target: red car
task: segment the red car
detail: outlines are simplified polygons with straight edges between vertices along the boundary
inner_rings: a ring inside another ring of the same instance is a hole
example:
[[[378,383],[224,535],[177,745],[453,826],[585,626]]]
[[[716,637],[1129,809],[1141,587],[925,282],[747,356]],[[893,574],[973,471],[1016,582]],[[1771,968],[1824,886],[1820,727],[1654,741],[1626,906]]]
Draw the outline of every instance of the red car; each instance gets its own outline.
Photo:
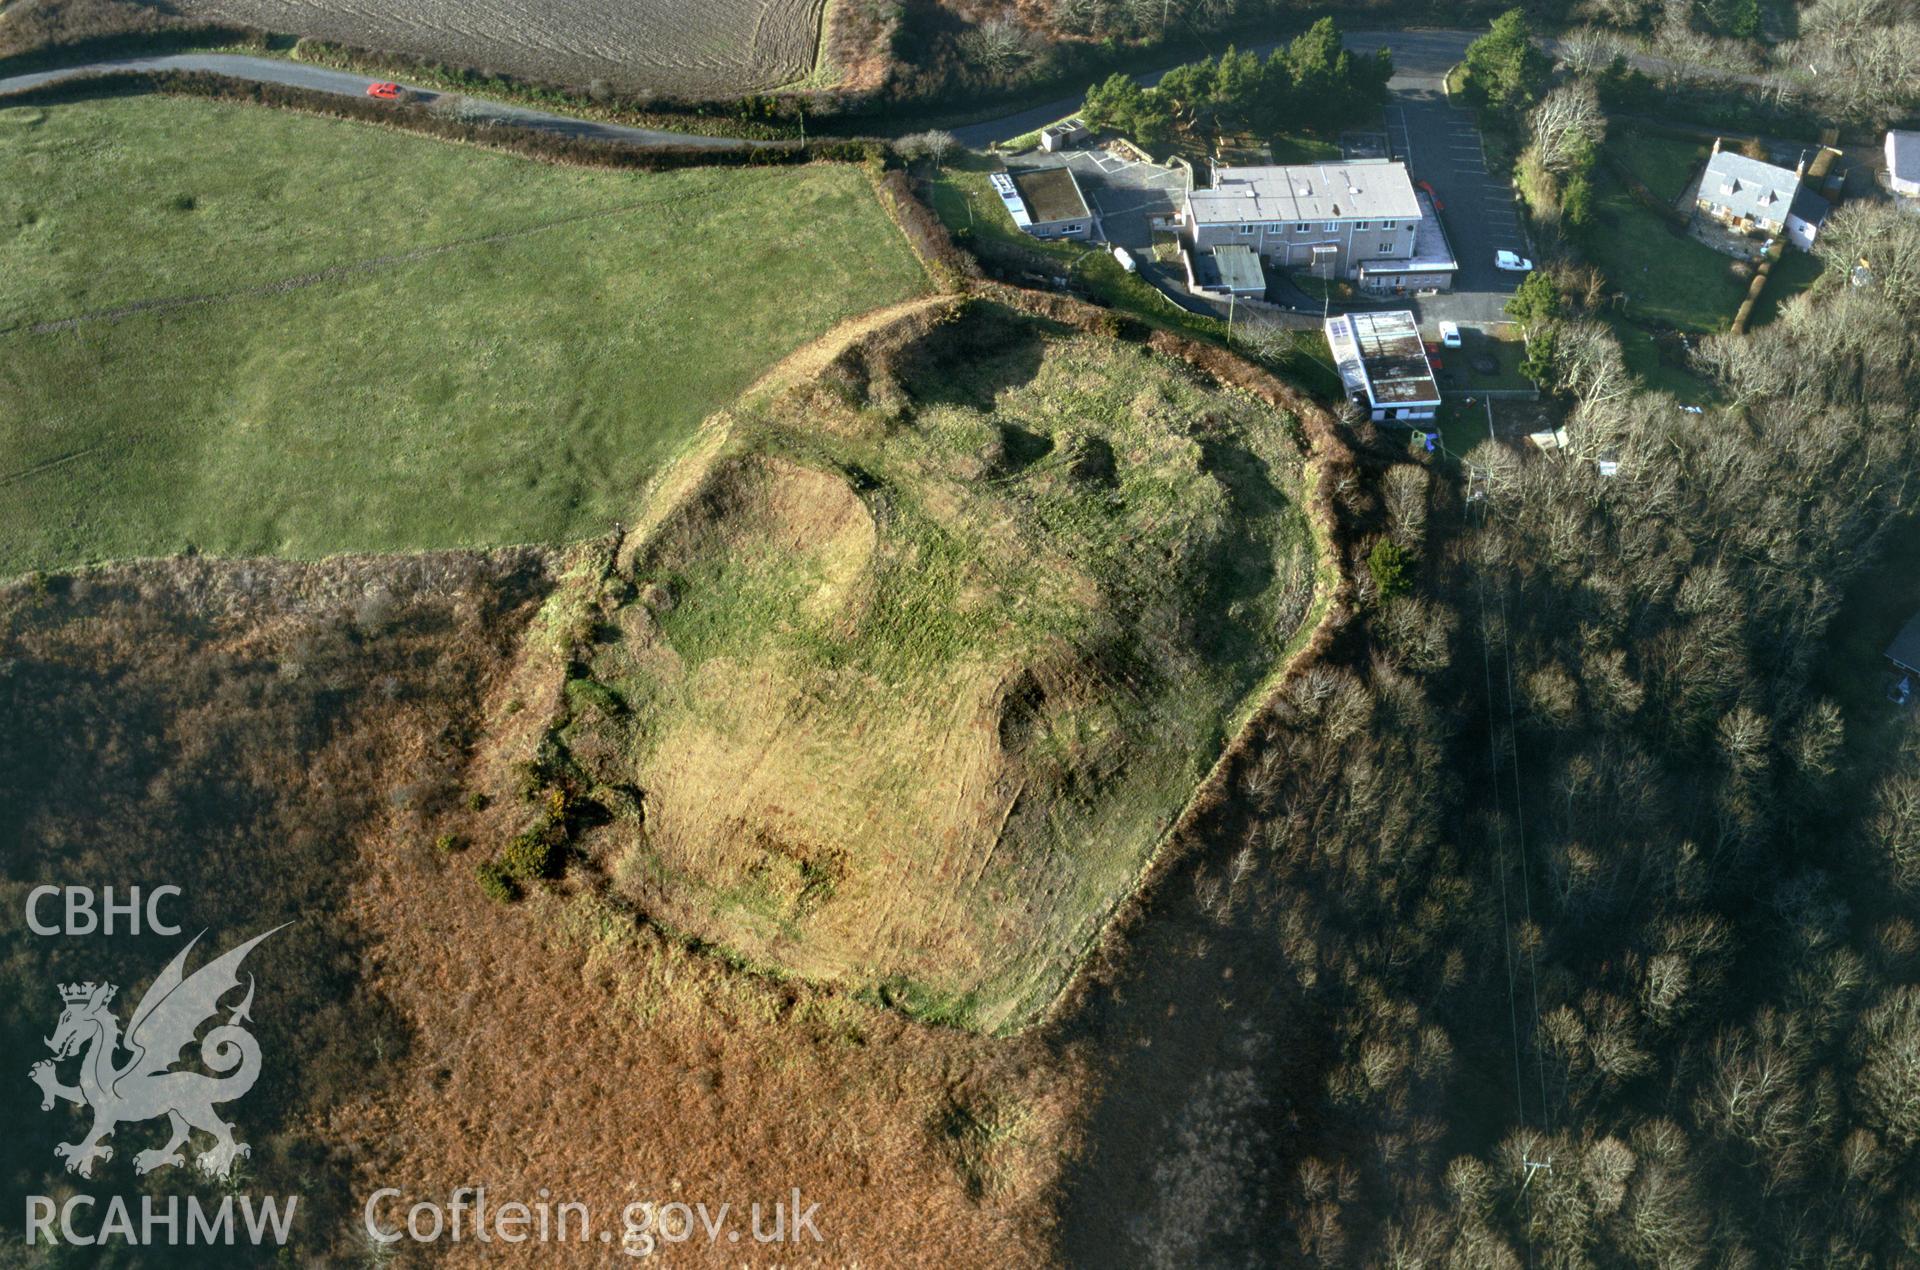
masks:
[[[400,97],[401,91],[399,84],[389,82],[376,82],[369,85],[366,90],[366,94],[370,97],[383,100],[396,100]]]
[[[1421,180],[1416,183],[1419,189],[1428,195],[1436,212],[1444,211],[1444,204],[1428,181]]]

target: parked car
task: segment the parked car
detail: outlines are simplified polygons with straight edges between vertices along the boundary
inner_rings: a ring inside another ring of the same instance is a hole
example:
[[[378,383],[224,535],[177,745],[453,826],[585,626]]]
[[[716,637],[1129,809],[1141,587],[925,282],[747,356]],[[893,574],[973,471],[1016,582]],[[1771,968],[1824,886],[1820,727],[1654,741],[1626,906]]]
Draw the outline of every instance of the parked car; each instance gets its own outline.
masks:
[[[366,90],[366,95],[373,98],[384,100],[398,100],[401,94],[401,89],[398,84],[391,82],[376,82],[369,85]]]
[[[1534,267],[1533,262],[1510,251],[1502,250],[1496,252],[1496,265],[1500,270],[1515,272],[1531,272]]]
[[[1462,348],[1462,337],[1458,324],[1451,321],[1443,321],[1439,323],[1440,341],[1445,348]]]
[[[1420,190],[1428,195],[1435,213],[1445,211],[1444,203],[1440,198],[1434,188],[1428,181],[1421,180],[1416,183]]]

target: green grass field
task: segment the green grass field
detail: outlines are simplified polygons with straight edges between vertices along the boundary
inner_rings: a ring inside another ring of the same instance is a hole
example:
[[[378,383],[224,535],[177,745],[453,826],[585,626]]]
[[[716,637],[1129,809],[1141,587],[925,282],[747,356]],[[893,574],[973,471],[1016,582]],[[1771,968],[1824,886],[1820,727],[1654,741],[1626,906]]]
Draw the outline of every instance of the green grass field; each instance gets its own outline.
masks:
[[[1616,317],[1609,323],[1620,344],[1627,367],[1646,387],[1671,394],[1682,404],[1712,405],[1720,399],[1714,381],[1696,373],[1687,366],[1685,349],[1676,346],[1676,336],[1657,336],[1646,328]]]
[[[171,97],[0,110],[0,574],[181,550],[298,555],[566,539],[603,531],[696,428],[775,361],[842,320],[925,291],[928,279],[857,169],[840,167],[628,173],[562,168],[342,122]],[[33,326],[180,296],[208,299],[36,333]]]

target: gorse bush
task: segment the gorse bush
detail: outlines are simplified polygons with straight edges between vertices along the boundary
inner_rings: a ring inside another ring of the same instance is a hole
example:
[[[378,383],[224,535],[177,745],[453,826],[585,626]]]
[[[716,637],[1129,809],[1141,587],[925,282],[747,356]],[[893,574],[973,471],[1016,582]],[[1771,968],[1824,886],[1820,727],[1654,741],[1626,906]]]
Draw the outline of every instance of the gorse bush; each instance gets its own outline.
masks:
[[[493,861],[486,861],[476,866],[475,875],[483,894],[489,899],[502,903],[512,902],[517,896],[517,890],[501,865]]]
[[[525,831],[511,839],[503,849],[498,864],[502,875],[515,881],[532,881],[547,877],[552,870],[556,846],[544,822],[541,826]]]

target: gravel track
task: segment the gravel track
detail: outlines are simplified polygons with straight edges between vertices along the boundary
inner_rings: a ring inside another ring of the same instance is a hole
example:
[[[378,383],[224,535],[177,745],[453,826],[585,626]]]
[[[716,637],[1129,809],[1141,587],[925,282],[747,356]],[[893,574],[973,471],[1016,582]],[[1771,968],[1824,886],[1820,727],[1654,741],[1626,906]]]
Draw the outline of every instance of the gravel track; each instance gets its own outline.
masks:
[[[412,53],[457,64],[570,83],[603,77],[622,89],[691,96],[728,96],[778,87],[813,71],[822,0],[462,0],[398,0],[386,4],[358,0],[179,0],[177,8],[197,16],[223,19],[365,47]]]

